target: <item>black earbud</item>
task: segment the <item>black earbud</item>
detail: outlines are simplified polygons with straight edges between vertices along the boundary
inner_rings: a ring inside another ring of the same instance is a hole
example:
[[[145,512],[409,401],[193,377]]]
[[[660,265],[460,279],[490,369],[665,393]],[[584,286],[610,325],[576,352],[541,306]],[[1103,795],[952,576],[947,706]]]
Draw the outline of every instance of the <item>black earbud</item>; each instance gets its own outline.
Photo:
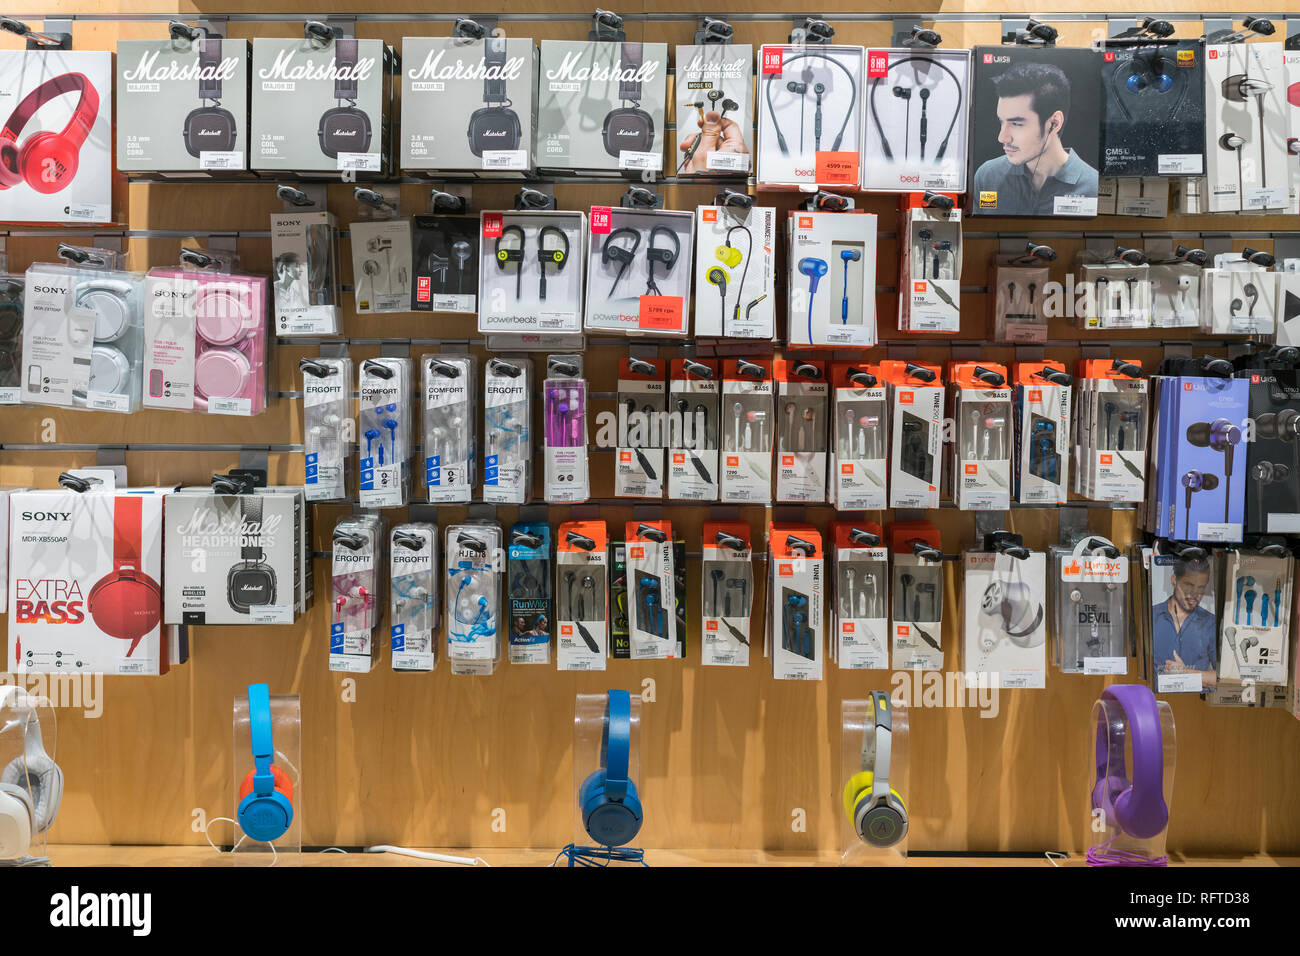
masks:
[[[636,251],[639,247],[641,240],[641,235],[637,230],[629,227],[621,227],[614,230],[608,235],[602,248],[601,257],[602,265],[607,266],[612,262],[619,262],[619,268],[614,281],[610,288],[609,293],[611,297],[620,280],[634,260]],[[631,237],[631,246],[619,246],[614,241],[622,237]]]

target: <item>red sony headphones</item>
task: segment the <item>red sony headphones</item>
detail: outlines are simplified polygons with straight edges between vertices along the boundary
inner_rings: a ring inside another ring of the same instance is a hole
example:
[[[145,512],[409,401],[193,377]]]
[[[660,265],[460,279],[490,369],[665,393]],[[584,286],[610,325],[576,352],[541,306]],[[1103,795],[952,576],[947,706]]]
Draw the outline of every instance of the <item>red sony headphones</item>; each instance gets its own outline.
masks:
[[[142,535],[142,499],[138,496],[121,496],[114,501],[114,543],[113,570],[94,585],[90,592],[88,605],[93,619],[99,629],[110,636],[132,642],[125,656],[130,657],[141,639],[158,625],[161,614],[161,594],[159,585],[141,569]]]
[[[91,132],[99,110],[99,95],[87,77],[80,73],[66,73],[47,81],[34,89],[18,104],[0,132],[0,190],[25,182],[38,193],[49,194],[62,190],[75,177],[79,159],[79,150]],[[63,132],[42,131],[31,136],[19,147],[18,136],[40,107],[61,95],[80,91],[80,101]]]

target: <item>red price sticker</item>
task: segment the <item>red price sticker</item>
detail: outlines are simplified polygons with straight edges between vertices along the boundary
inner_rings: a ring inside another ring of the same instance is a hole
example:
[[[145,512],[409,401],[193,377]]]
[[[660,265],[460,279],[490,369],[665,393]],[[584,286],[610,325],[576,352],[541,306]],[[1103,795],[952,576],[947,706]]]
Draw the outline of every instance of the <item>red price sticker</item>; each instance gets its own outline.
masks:
[[[858,168],[859,158],[857,152],[841,151],[816,151],[816,184],[821,185],[856,185],[859,179]]]
[[[431,297],[431,277],[425,276],[418,277],[417,290],[417,302],[429,302]]]
[[[884,78],[887,76],[889,67],[889,55],[888,51],[873,50],[868,52],[868,78]]]
[[[641,295],[638,328],[644,330],[669,331],[682,331],[683,298],[674,296]]]
[[[594,235],[606,235],[611,233],[611,207],[592,207],[590,214],[590,233]]]
[[[484,213],[482,223],[482,237],[490,239],[500,238],[503,233],[503,215],[500,213]]]
[[[779,47],[773,48],[764,48],[762,55],[762,74],[780,74],[783,69],[783,48]]]

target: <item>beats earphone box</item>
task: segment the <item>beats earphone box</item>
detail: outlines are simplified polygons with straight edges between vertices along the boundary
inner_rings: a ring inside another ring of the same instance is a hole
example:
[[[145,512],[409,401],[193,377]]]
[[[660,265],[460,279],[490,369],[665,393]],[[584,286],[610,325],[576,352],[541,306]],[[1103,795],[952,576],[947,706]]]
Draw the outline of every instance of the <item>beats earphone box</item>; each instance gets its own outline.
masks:
[[[391,166],[391,131],[389,116],[396,59],[392,48],[375,39],[340,38],[323,43],[315,38],[256,38],[253,43],[250,166],[256,170],[287,170],[310,173],[388,174]]]
[[[1205,173],[1206,129],[1205,98],[1205,45],[1200,39],[1135,46],[1109,43],[1103,52],[1102,81],[1102,176],[1132,177],[1163,176],[1173,177],[1200,176]]]
[[[491,36],[480,40],[457,37],[405,37],[402,42],[400,165],[403,170],[426,172],[525,172],[531,168],[537,101],[538,51],[532,40]]]
[[[536,168],[569,171],[662,172],[668,56],[666,43],[546,40],[541,43],[538,89],[537,133],[534,156]]]
[[[163,505],[166,489],[126,489],[78,492],[60,490],[20,491],[10,496],[8,636],[8,667],[30,673],[85,673],[157,675],[168,671],[170,630],[162,623]]]
[[[219,173],[247,170],[250,50],[248,40],[213,37],[192,41],[188,39],[121,41],[117,47],[117,168],[124,172]]]
[[[214,494],[210,488],[195,488],[168,495],[165,501],[165,533],[164,622],[168,624],[292,624],[300,604],[301,554],[298,535],[303,522],[301,498],[292,493]]]
[[[749,44],[707,43],[675,47],[675,107],[677,148],[673,159],[678,175],[699,175],[720,176],[748,174],[752,167],[754,50]]]
[[[171,268],[155,268],[147,275],[145,285],[144,407],[236,415],[254,415],[265,410],[267,400],[268,304],[266,277]]]
[[[694,236],[694,214],[687,211],[593,206],[589,218],[590,245],[587,284],[585,326],[588,331],[633,335],[686,335],[689,331],[692,271],[690,267]]]
[[[107,223],[111,221],[112,131],[112,56],[109,52],[0,50],[0,117],[4,117],[0,146],[0,191],[4,191],[3,216],[9,222]]]

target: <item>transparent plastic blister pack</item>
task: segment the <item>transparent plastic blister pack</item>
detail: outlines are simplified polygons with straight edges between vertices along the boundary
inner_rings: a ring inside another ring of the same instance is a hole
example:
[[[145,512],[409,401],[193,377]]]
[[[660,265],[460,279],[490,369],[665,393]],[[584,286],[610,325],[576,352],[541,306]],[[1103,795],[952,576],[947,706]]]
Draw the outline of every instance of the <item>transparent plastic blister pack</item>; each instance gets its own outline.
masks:
[[[57,762],[58,728],[57,713],[49,698],[10,685],[0,687],[0,765],[4,787],[0,791],[0,818],[5,823],[0,829],[0,869],[11,867],[49,865],[47,853],[48,832],[56,821],[64,791],[63,771]]]
[[[1261,684],[1286,683],[1291,611],[1293,606],[1292,591],[1295,579],[1295,560],[1290,554],[1264,553],[1243,550],[1230,553],[1226,560],[1225,606],[1220,638],[1219,675],[1221,681],[1250,681]]]
[[[1202,267],[1190,261],[1179,259],[1175,261],[1151,263],[1150,276],[1152,295],[1152,326],[1158,328],[1195,328],[1200,325],[1203,308],[1202,297]]]
[[[717,500],[719,478],[720,382],[718,362],[678,358],[671,363],[669,390],[670,426],[668,460],[668,497],[673,499],[712,501]]]
[[[629,334],[684,335],[689,331],[689,308],[692,274],[690,266],[694,239],[694,215],[688,212],[647,209],[592,207],[590,221],[591,244],[587,283],[585,326],[588,330]]]
[[[674,557],[671,524],[666,521],[629,522],[626,526],[628,600],[630,624],[630,658],[635,659],[660,659],[677,657],[678,640],[675,611]]]
[[[780,502],[825,502],[827,495],[827,422],[830,384],[825,363],[779,359],[773,363],[777,389],[776,406],[776,500]]]
[[[1223,257],[1216,257],[1216,267],[1202,272],[1202,297],[1205,307],[1201,313],[1200,327],[1203,332],[1219,335],[1273,335],[1277,325],[1279,275],[1241,260],[1239,255],[1236,260],[1220,263]]]
[[[1126,250],[1140,260],[1136,264],[1120,261],[1082,264],[1082,282],[1087,292],[1080,326],[1087,329],[1124,329],[1149,328],[1152,323],[1152,293],[1149,266],[1142,255],[1134,250]]]
[[[509,635],[509,657],[512,664],[536,663],[549,664],[551,659],[551,642],[554,619],[554,598],[551,568],[552,539],[550,526],[544,521],[520,521],[510,528],[507,577],[507,592]]]
[[[557,620],[556,656],[558,670],[604,670],[608,654],[610,565],[606,527],[602,520],[565,522],[556,531],[555,611]]]
[[[889,665],[889,640],[888,597],[889,575],[888,551],[883,545],[879,526],[872,524],[835,522],[832,526],[833,541],[830,598],[833,631],[832,654],[841,669],[887,669]]]
[[[1060,672],[1075,674],[1127,674],[1129,652],[1128,621],[1130,564],[1128,557],[1105,538],[1089,534],[1072,546],[1055,546],[1049,551],[1054,605],[1055,662]]]
[[[477,419],[474,401],[477,394],[477,367],[473,358],[467,355],[427,354],[420,357],[424,400],[422,406],[424,473],[428,500],[434,502],[462,502],[471,500],[476,471]]]
[[[779,680],[821,680],[824,672],[825,642],[823,633],[824,551],[821,533],[816,528],[801,524],[771,523],[768,529],[768,635],[765,649],[772,662],[773,677]]]
[[[546,500],[556,502],[584,502],[589,496],[588,454],[586,433],[587,383],[583,375],[584,356],[580,354],[547,356],[547,377],[543,384],[543,412],[545,428],[545,484]]]
[[[772,450],[775,438],[774,405],[774,386],[770,361],[754,362],[735,358],[724,363],[721,422],[722,458],[720,495],[722,501],[765,503],[771,500]]]
[[[998,532],[1002,544],[994,551],[993,535],[987,536],[984,550],[969,550],[963,553],[962,605],[963,611],[964,666],[978,681],[1006,688],[1043,688],[1045,684],[1046,656],[1046,607],[1047,599],[1046,554],[1023,548],[1019,536]]]
[[[383,527],[381,519],[372,513],[341,518],[335,525],[332,537],[331,586],[330,669],[365,673],[369,671],[377,658],[376,633],[381,615],[381,590],[385,572]]]
[[[703,529],[703,555],[701,574],[702,663],[706,665],[748,666],[750,659],[750,638],[755,586],[749,526],[741,522],[706,522]]]
[[[359,400],[358,445],[360,460],[360,502],[363,507],[381,507],[407,504],[410,496],[410,435],[412,371],[410,358],[382,357],[363,361],[359,373]]]
[[[430,671],[436,668],[439,654],[438,639],[440,632],[439,607],[439,535],[437,524],[425,522],[412,522],[394,525],[390,533],[389,551],[390,571],[389,630],[393,669],[404,671]]]
[[[994,309],[994,341],[1022,344],[1041,344],[1047,341],[1049,324],[1045,309],[1048,297],[1046,288],[1051,276],[1047,266],[1003,264],[999,262],[993,269]]]
[[[412,311],[412,229],[410,219],[378,219],[352,222],[349,226],[352,261],[355,308],[359,315]]]
[[[575,333],[581,331],[586,245],[586,215],[580,212],[530,211],[522,212],[484,212],[481,217],[479,331],[486,333]]]
[[[0,273],[0,405],[15,405],[21,401],[21,373],[24,305],[25,293],[25,276]]]
[[[453,674],[490,674],[501,657],[500,620],[505,551],[500,527],[492,522],[450,524],[445,533],[447,586],[446,595],[446,633]]]
[[[614,480],[616,496],[659,498],[663,495],[665,481],[664,446],[669,438],[670,424],[667,405],[666,360],[631,356],[621,360],[618,384],[618,442],[616,450]]]
[[[841,510],[878,509],[886,506],[888,419],[885,388],[874,367],[856,363],[836,363],[832,368],[833,402],[831,409],[831,501]]]
[[[892,565],[891,600],[892,665],[896,669],[943,669],[944,653],[942,646],[942,616],[944,601],[942,558],[933,560],[910,553],[894,553]]]
[[[484,379],[484,501],[498,503],[523,503],[531,498],[532,482],[532,404],[533,364],[531,359],[494,356],[486,361]]]
[[[254,685],[234,699],[232,718],[233,739],[232,814],[239,835],[233,842],[230,860],[236,866],[301,865],[303,818],[301,703],[298,695],[270,694],[267,684]]]
[[[352,415],[351,384],[353,380],[353,365],[350,357],[301,359],[303,394],[305,477],[303,484],[308,501],[333,500],[346,497],[347,477],[350,445],[355,439],[355,420]]]

